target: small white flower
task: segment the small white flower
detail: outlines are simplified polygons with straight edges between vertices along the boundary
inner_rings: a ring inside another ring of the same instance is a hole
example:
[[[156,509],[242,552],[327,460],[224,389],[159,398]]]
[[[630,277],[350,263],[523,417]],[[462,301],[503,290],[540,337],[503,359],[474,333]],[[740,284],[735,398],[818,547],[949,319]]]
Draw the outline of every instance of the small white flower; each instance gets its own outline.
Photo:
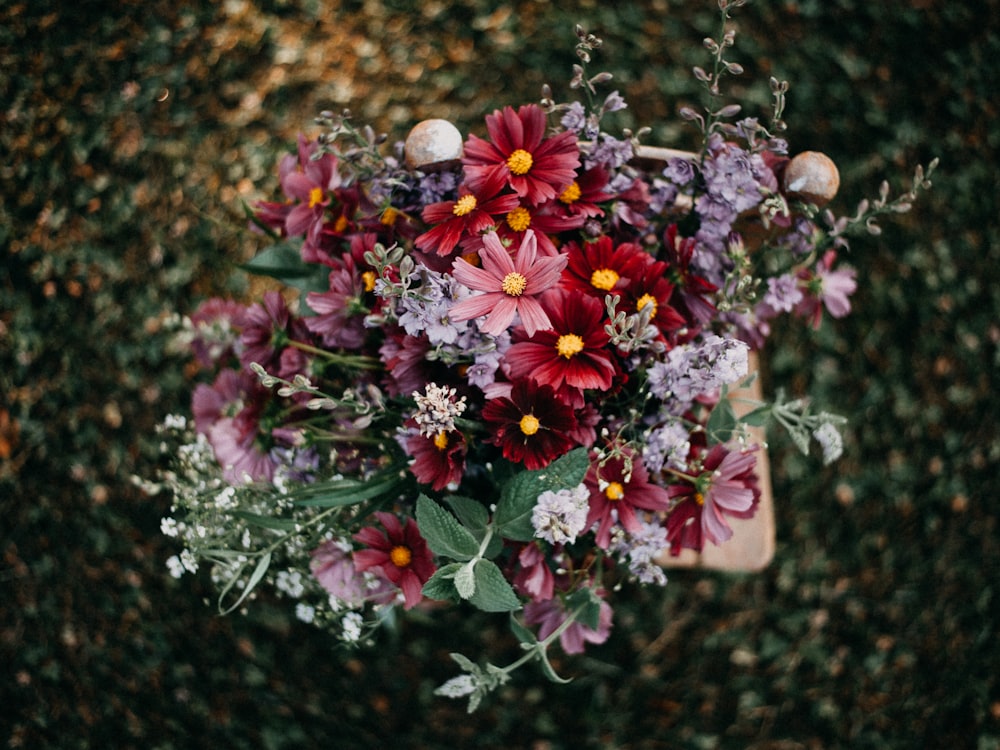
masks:
[[[813,432],[813,436],[821,446],[823,454],[823,460],[824,464],[829,464],[838,459],[843,454],[843,440],[841,435],[837,428],[830,422],[824,422]]]
[[[169,537],[177,537],[179,532],[177,520],[171,517],[166,517],[161,520],[161,533]]]
[[[301,602],[296,605],[295,612],[297,618],[301,621],[308,624],[312,623],[315,618],[316,611],[314,607]]]
[[[361,628],[363,621],[362,616],[357,612],[352,611],[345,614],[341,621],[343,628],[343,632],[342,636],[345,641],[351,642],[355,642],[359,640],[362,632]]]
[[[177,555],[173,555],[165,561],[170,574],[173,578],[178,579],[182,577],[185,571],[185,567]]]

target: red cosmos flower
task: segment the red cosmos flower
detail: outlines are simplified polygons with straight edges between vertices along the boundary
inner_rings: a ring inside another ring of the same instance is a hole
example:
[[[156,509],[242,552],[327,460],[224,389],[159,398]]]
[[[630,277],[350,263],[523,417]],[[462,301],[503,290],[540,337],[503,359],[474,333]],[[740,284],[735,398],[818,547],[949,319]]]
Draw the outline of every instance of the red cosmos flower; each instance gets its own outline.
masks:
[[[492,184],[486,184],[478,195],[463,185],[459,189],[459,198],[455,201],[447,201],[430,204],[422,210],[422,219],[434,227],[417,237],[415,243],[417,248],[426,252],[433,252],[440,256],[449,256],[463,238],[476,236],[485,230],[498,224],[498,219],[517,207],[520,201],[515,193],[496,195],[506,184],[503,180],[494,180]]]
[[[611,530],[616,523],[632,534],[640,533],[642,528],[636,516],[636,508],[651,511],[665,511],[670,508],[671,498],[665,489],[649,482],[648,474],[640,455],[627,446],[620,446],[616,454],[600,465],[593,460],[584,481],[590,492],[590,509],[586,524],[588,529],[597,523],[596,544],[606,550],[610,543]]]
[[[406,440],[406,452],[415,459],[409,468],[418,481],[424,484],[430,484],[435,491],[440,491],[452,483],[458,483],[464,474],[467,445],[464,437],[460,431],[443,431],[431,438],[417,432]]]
[[[511,378],[529,378],[540,385],[551,387],[559,397],[577,409],[583,405],[583,391],[589,389],[604,391],[610,389],[618,369],[608,349],[609,337],[604,328],[605,312],[603,304],[594,298],[556,289],[543,296],[542,305],[552,325],[549,329],[537,331],[530,337],[524,329],[515,329],[512,339],[513,343],[505,355]]]
[[[485,334],[498,335],[509,327],[517,314],[529,333],[549,327],[550,323],[537,298],[557,282],[567,260],[564,255],[538,258],[535,233],[528,230],[513,260],[495,232],[491,232],[484,236],[480,257],[482,268],[476,267],[461,258],[456,260],[453,267],[454,278],[471,289],[483,292],[460,301],[450,309],[449,316],[452,321],[459,322],[486,315],[487,319],[478,329]]]
[[[363,528],[353,536],[354,541],[367,545],[368,549],[354,551],[355,570],[362,572],[371,568],[401,589],[404,595],[404,609],[410,609],[422,601],[422,586],[436,571],[432,555],[413,518],[407,518],[405,527],[394,514],[376,511],[375,515],[385,530],[385,534],[372,527]]]
[[[486,117],[487,128],[491,142],[470,134],[465,144],[463,162],[466,183],[473,192],[480,192],[499,177],[505,180],[520,197],[535,205],[559,196],[576,177],[576,171],[580,165],[580,156],[575,133],[567,131],[545,139],[546,115],[540,107],[532,104],[520,107],[516,112],[509,106]]]
[[[298,169],[288,171],[282,175],[281,183],[284,193],[296,202],[285,218],[285,230],[289,236],[305,235],[312,242],[322,227],[325,209],[331,202],[331,191],[340,186],[341,179],[337,169],[337,158],[328,152],[317,159],[311,158],[318,147],[316,142],[307,143],[301,134],[298,143]]]
[[[603,216],[605,212],[596,204],[608,202],[613,199],[613,195],[605,191],[609,181],[609,175],[603,167],[597,166],[582,173],[563,190],[556,200],[551,202],[555,214],[575,217],[580,225],[588,218]]]
[[[701,551],[706,539],[717,545],[729,539],[733,533],[724,516],[749,518],[754,515],[761,494],[756,473],[756,446],[742,451],[730,451],[726,446],[719,444],[711,448],[702,460],[702,470],[693,483],[686,482],[670,486],[668,491],[675,505],[666,522],[671,554],[678,555],[682,546]]]
[[[697,242],[694,238],[686,238],[678,236],[677,224],[671,224],[664,233],[664,244],[672,278],[676,285],[671,304],[688,318],[690,324],[700,326],[710,321],[715,316],[716,308],[709,298],[717,290],[716,286],[691,271],[690,265]]]
[[[650,322],[657,327],[665,340],[672,340],[679,329],[684,328],[687,321],[669,304],[675,287],[666,277],[669,268],[665,262],[651,261],[640,273],[630,280],[623,296],[622,307],[630,313],[643,311],[647,306],[652,305]]]
[[[497,227],[497,234],[503,242],[521,242],[529,228],[535,233],[539,256],[553,256],[559,254],[559,250],[550,236],[580,226],[583,221],[552,212],[550,202],[538,207],[519,205],[507,213]]]
[[[642,272],[651,257],[638,245],[633,243],[625,243],[615,246],[611,238],[607,236],[601,236],[594,241],[581,243],[567,243],[564,249],[569,257],[568,263],[561,280],[561,286],[569,291],[580,292],[596,297],[603,305],[605,296],[609,294],[623,294],[631,279]]]
[[[567,434],[577,429],[577,422],[572,408],[557,399],[552,388],[548,386],[539,386],[527,379],[517,381],[513,384],[509,397],[498,397],[488,401],[482,411],[482,417],[492,432],[488,442],[502,448],[504,457],[515,463],[523,463],[527,469],[534,470],[542,468],[574,446],[574,442]]]

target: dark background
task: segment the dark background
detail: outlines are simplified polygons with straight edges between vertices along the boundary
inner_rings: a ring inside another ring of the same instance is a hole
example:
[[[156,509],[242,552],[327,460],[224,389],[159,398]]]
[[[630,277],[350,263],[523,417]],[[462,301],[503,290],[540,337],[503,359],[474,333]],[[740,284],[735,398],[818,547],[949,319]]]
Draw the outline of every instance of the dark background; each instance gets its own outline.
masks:
[[[812,333],[797,326],[777,329],[766,354],[765,387],[785,386],[852,418],[845,458],[828,470],[798,455],[780,433],[771,440],[779,534],[777,558],[762,574],[741,576],[675,571],[665,592],[619,594],[614,635],[606,645],[557,665],[577,680],[560,688],[525,670],[473,716],[430,691],[454,673],[448,650],[484,654],[500,664],[517,655],[500,618],[445,614],[405,620],[370,652],[341,652],[325,634],[296,622],[282,602],[259,601],[248,616],[217,617],[205,578],[169,579],[163,561],[177,550],[158,531],[169,500],[142,496],[129,477],[151,475],[159,461],[154,425],[185,406],[190,385],[183,360],[168,353],[168,316],[189,311],[205,295],[254,291],[233,267],[258,249],[241,218],[241,201],[277,195],[276,159],[322,108],[342,109],[398,140],[418,120],[438,115],[478,134],[493,107],[537,100],[544,81],[566,100],[577,22],[606,40],[591,69],[612,71],[630,105],[621,126],[652,125],[651,144],[690,146],[695,134],[678,122],[678,106],[702,104],[689,67],[708,62],[700,40],[718,28],[714,1],[650,0],[631,4],[532,2],[285,1],[64,3],[0,2],[0,738],[10,748],[508,748],[999,748],[1000,742],[998,531],[1000,241],[998,220],[998,2],[816,0],[757,2],[736,12],[737,59],[748,71],[728,88],[751,114],[767,115],[769,75],[791,81],[787,119],[792,150],[824,150],[840,165],[844,186],[834,206],[845,214],[889,178],[895,194],[909,188],[913,166],[941,157],[934,188],[913,213],[885,223],[883,237],[855,239],[850,257],[861,281],[853,316]]]

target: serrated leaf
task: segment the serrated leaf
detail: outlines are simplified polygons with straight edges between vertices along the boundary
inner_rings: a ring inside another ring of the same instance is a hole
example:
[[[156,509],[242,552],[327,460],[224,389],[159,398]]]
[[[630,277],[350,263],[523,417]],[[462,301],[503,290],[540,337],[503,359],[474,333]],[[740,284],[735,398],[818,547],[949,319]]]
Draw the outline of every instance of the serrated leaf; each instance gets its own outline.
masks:
[[[475,531],[485,530],[489,520],[489,511],[478,501],[467,497],[455,495],[447,498],[448,503],[462,524],[469,529]]]
[[[479,542],[470,531],[463,527],[451,513],[422,493],[416,502],[416,520],[422,536],[427,542],[431,550],[436,554],[463,561],[473,558],[479,552]]]
[[[469,600],[475,607],[488,612],[501,612],[519,610],[522,604],[510,584],[504,577],[498,566],[489,560],[479,559],[475,564],[474,572],[475,578],[475,590]]]
[[[476,585],[474,563],[470,561],[460,567],[453,579],[456,591],[462,599],[470,599],[474,594],[476,590]]]
[[[432,600],[458,602],[461,598],[458,594],[454,580],[455,576],[461,567],[462,563],[451,563],[438,569],[424,584],[422,588],[422,595]]]

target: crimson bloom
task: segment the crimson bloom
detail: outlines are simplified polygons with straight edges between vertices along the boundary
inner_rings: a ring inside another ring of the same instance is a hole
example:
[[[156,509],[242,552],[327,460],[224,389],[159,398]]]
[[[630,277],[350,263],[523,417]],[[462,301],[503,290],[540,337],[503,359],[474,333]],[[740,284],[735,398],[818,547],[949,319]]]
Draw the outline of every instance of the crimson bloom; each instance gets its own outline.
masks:
[[[611,388],[618,369],[608,348],[609,337],[604,327],[605,317],[604,305],[592,297],[569,293],[557,288],[543,297],[542,304],[552,326],[527,337],[521,329],[515,329],[512,345],[505,356],[511,378],[529,378],[541,385],[550,385],[559,396],[575,407],[583,406],[582,391],[589,389],[605,391]]]
[[[406,452],[415,459],[410,469],[418,481],[424,484],[430,484],[435,491],[441,491],[450,484],[460,482],[464,472],[467,447],[465,439],[461,432],[455,430],[440,432],[432,438],[416,432],[406,440]]]
[[[404,526],[393,513],[376,512],[375,516],[384,528],[385,534],[373,527],[365,527],[353,536],[354,541],[367,545],[368,549],[357,550],[354,554],[355,569],[360,572],[371,569],[401,589],[404,596],[404,609],[410,609],[421,602],[423,585],[436,571],[432,555],[413,518],[407,518]]]
[[[607,294],[622,294],[633,277],[641,273],[650,257],[639,245],[632,243],[623,243],[616,246],[610,237],[603,235],[594,241],[581,243],[573,242],[567,244],[565,248],[568,258],[567,267],[562,276],[561,285],[568,290],[576,291],[596,297],[602,302]]]
[[[635,451],[626,446],[619,446],[613,455],[602,464],[592,461],[584,481],[590,492],[590,508],[586,524],[588,529],[597,524],[596,544],[603,549],[609,548],[612,528],[617,524],[631,534],[637,534],[643,531],[636,514],[637,509],[652,511],[667,511],[672,501],[666,489],[651,483],[641,458]]]
[[[305,235],[310,241],[314,240],[322,227],[326,207],[331,203],[331,192],[341,184],[336,157],[329,153],[325,153],[317,159],[312,157],[318,147],[317,143],[307,143],[300,134],[298,169],[292,170],[282,175],[281,183],[284,193],[296,203],[285,217],[285,230],[289,236]]]
[[[454,278],[470,289],[483,292],[460,301],[450,309],[449,316],[452,321],[459,322],[485,315],[489,317],[478,327],[481,332],[492,335],[498,335],[509,327],[517,314],[530,336],[536,331],[550,327],[550,322],[537,297],[557,283],[567,260],[565,254],[538,258],[535,234],[529,229],[513,259],[494,231],[484,236],[482,249],[479,254],[483,268],[477,267],[460,258],[455,261],[453,271]]]
[[[702,460],[702,471],[693,481],[670,486],[669,492],[676,506],[667,519],[668,538],[672,555],[678,555],[682,546],[701,551],[706,539],[717,545],[729,539],[734,533],[724,517],[750,518],[755,513],[760,494],[756,472],[756,447],[733,452],[721,443],[711,448]]]
[[[574,442],[567,434],[576,430],[578,425],[572,408],[557,399],[552,388],[548,386],[539,386],[532,381],[525,379],[514,382],[509,396],[501,396],[488,401],[482,411],[482,417],[492,433],[488,441],[492,444],[502,448],[504,458],[516,463],[523,463],[527,469],[534,470],[542,468],[574,446]]]
[[[582,173],[566,187],[553,203],[556,213],[574,217],[580,226],[588,218],[604,216],[604,211],[596,204],[608,202],[614,198],[612,194],[605,192],[608,186],[609,176],[604,167],[596,166]]]
[[[422,220],[434,226],[416,238],[416,247],[425,252],[433,252],[440,256],[449,256],[463,238],[477,235],[498,223],[498,218],[519,206],[520,199],[513,193],[497,194],[506,184],[502,180],[483,186],[483,192],[476,194],[463,185],[459,190],[458,200],[434,203],[426,206],[422,212]]]
[[[477,192],[499,178],[505,180],[519,196],[534,205],[556,198],[573,182],[580,164],[580,156],[575,133],[567,131],[545,139],[546,119],[544,111],[537,105],[523,105],[516,111],[509,106],[486,117],[487,129],[491,142],[470,134],[465,145],[463,161],[465,179],[471,190]]]

